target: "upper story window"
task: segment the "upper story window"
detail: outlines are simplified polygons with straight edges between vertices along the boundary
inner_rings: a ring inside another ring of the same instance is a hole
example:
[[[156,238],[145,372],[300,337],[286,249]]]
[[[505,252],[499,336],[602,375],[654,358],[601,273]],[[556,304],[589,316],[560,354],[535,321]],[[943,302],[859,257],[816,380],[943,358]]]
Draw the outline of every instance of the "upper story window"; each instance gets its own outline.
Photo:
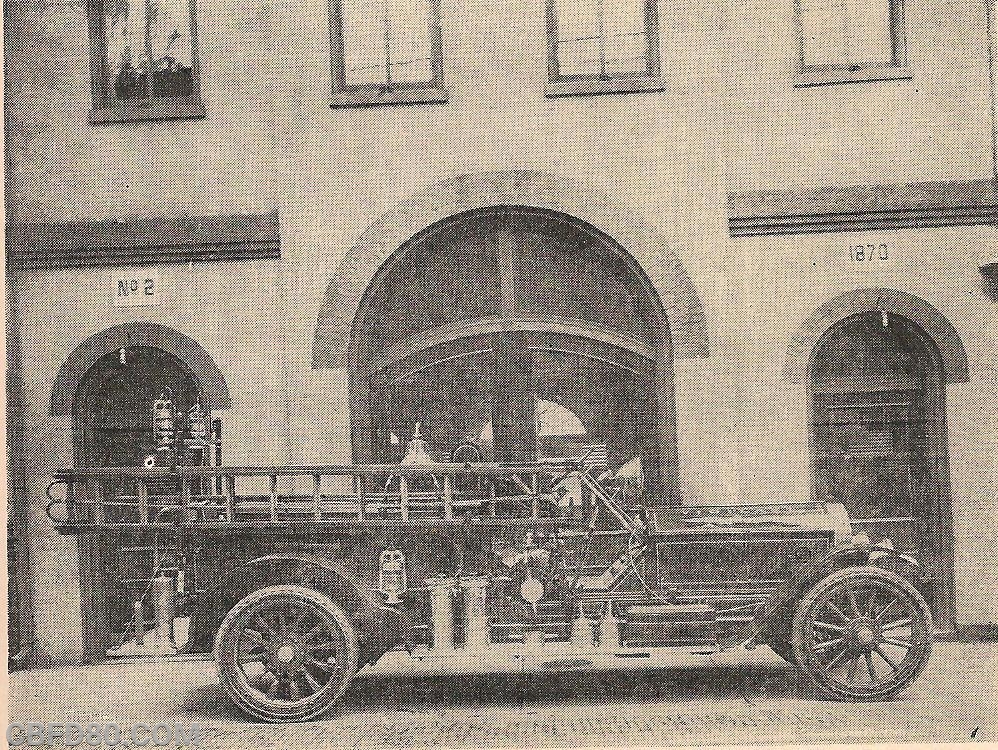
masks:
[[[796,0],[799,39],[800,67],[797,84],[801,86],[854,81],[901,79],[911,77],[907,67],[903,27],[902,0]]]
[[[439,0],[331,0],[331,36],[333,93],[331,106],[343,106],[397,103],[442,102],[448,100],[443,84],[442,38],[440,23]]]
[[[197,56],[194,0],[89,0],[89,8],[94,107],[91,116],[91,122],[107,122],[204,117],[204,109],[200,99]]]
[[[657,0],[548,0],[549,96],[604,93],[619,93],[661,90]]]

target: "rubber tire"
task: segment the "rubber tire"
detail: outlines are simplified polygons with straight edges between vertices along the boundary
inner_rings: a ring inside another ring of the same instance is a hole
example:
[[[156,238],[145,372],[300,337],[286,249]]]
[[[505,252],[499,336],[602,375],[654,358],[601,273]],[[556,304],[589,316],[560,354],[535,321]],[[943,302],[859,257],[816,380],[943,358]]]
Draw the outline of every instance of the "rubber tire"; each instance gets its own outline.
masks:
[[[307,721],[317,718],[328,711],[342,698],[358,668],[359,648],[355,629],[349,617],[341,607],[326,595],[311,589],[290,585],[279,585],[264,588],[253,592],[237,603],[222,622],[215,639],[215,654],[220,684],[226,695],[243,713],[260,720],[274,723]],[[277,596],[283,598],[294,597],[322,608],[332,619],[341,632],[346,647],[344,671],[337,687],[317,701],[304,700],[286,707],[278,707],[269,702],[263,703],[239,689],[233,637],[238,632],[235,627],[243,613],[264,599]]]
[[[800,602],[794,615],[791,632],[791,643],[796,665],[808,683],[818,690],[821,695],[832,699],[850,701],[873,701],[889,699],[910,685],[923,670],[931,653],[933,628],[931,613],[923,597],[910,583],[894,573],[877,567],[853,567],[837,571],[816,584]],[[923,652],[916,655],[915,663],[907,668],[904,677],[895,684],[880,691],[865,693],[851,692],[837,688],[835,684],[821,679],[806,667],[809,662],[805,650],[804,633],[810,609],[825,590],[847,579],[857,577],[874,578],[887,582],[905,594],[920,612],[927,640]]]

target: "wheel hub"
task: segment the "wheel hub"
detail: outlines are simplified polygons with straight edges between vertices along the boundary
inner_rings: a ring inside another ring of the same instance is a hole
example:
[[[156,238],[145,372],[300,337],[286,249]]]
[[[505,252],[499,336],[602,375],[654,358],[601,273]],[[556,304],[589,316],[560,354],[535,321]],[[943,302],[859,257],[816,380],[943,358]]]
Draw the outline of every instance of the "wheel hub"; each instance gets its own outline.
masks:
[[[296,649],[293,646],[285,644],[276,649],[275,656],[277,663],[285,667],[290,665],[295,659],[297,655]]]
[[[865,618],[859,618],[848,624],[845,634],[845,638],[846,644],[854,650],[866,651],[874,647],[880,641],[880,632],[876,622],[871,619]]]

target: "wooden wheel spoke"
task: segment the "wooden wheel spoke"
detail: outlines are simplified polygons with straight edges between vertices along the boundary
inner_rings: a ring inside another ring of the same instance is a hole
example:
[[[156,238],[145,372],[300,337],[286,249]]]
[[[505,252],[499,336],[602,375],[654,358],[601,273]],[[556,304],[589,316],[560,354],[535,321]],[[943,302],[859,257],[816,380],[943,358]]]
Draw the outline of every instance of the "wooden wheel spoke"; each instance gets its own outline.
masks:
[[[882,622],[883,618],[891,608],[899,603],[899,600],[895,598],[890,601],[874,618],[877,623]]]
[[[335,663],[324,662],[309,656],[306,661],[310,665],[318,668],[326,672],[331,673],[335,671],[336,667]]]
[[[860,658],[860,654],[856,654],[850,661],[847,676],[847,682],[852,685],[855,681],[857,670]]]
[[[914,648],[915,643],[897,639],[885,637],[880,640],[883,644],[895,646],[900,647],[907,649]]]
[[[885,653],[882,649],[879,644],[874,644],[873,649],[892,669],[896,673],[900,671],[900,667],[889,657]]]
[[[836,657],[831,660],[826,666],[825,664],[824,671],[829,674],[842,660],[849,652],[848,648],[843,648]]]
[[[324,651],[329,651],[336,652],[341,645],[332,641],[328,641],[319,644],[307,646],[307,652]]]
[[[278,681],[276,676],[268,670],[265,671],[256,676],[255,683],[262,686],[263,681],[269,682],[271,688]]]
[[[301,672],[306,682],[313,691],[313,693],[319,692],[322,688],[322,686],[306,668],[302,668]]]
[[[315,626],[303,635],[303,641],[307,643],[312,640],[316,637],[326,632],[326,626],[320,623],[320,624]]]
[[[849,617],[831,601],[827,601],[826,604],[827,608],[839,618],[843,622],[851,622],[852,618]]]
[[[277,635],[271,626],[266,620],[261,613],[257,612],[253,617],[253,621],[261,626],[271,637],[275,637]]]
[[[852,586],[846,586],[846,591],[849,604],[850,607],[857,618],[862,616],[862,614],[857,601],[854,589]]]
[[[841,633],[845,631],[845,628],[834,624],[816,620],[814,623],[814,627],[834,632]]]
[[[868,671],[872,681],[875,683],[879,680],[878,676],[873,664],[871,652],[867,651],[865,654],[865,658],[867,666]]]
[[[912,625],[913,621],[911,618],[907,618],[888,623],[888,624],[881,626],[881,631],[885,631],[895,629]]]
[[[289,694],[292,700],[301,700],[304,696],[304,695],[296,679],[289,679],[288,683],[289,685]]]
[[[244,629],[242,632],[243,637],[254,643],[254,647],[265,647],[268,643],[261,633],[253,629]]]
[[[266,691],[265,694],[268,699],[276,699],[278,693],[278,689],[282,684],[281,679],[276,679]]]
[[[877,592],[874,588],[870,593],[867,603],[865,616],[871,619],[874,615],[875,609],[875,604],[877,597]]]

